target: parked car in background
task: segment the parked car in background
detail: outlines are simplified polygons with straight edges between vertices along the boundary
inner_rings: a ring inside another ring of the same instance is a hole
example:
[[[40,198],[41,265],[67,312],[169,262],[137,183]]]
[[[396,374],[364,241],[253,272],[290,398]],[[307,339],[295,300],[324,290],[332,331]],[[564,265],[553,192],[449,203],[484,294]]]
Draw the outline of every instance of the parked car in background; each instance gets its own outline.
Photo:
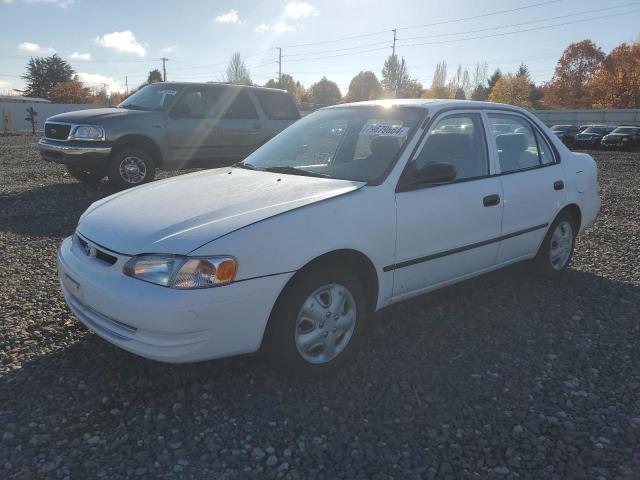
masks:
[[[291,95],[282,90],[214,83],[155,83],[141,89],[116,107],[76,111],[52,116],[45,122],[45,137],[40,140],[39,147],[42,159],[65,164],[70,174],[81,181],[97,181],[108,175],[110,181],[120,188],[132,187],[150,181],[154,178],[156,168],[178,169],[190,166],[218,167],[228,165],[243,159],[275,135],[300,118],[299,112]]]
[[[137,355],[168,362],[190,362],[263,350],[269,359],[288,372],[311,376],[347,363],[368,326],[368,314],[387,305],[521,261],[530,261],[533,269],[548,277],[559,277],[570,263],[576,237],[595,219],[600,207],[596,162],[587,154],[570,152],[540,120],[522,108],[492,103],[464,101],[382,100],[334,106],[309,114],[233,167],[193,173],[125,191],[95,202],[81,217],[74,235],[63,241],[58,252],[59,277],[64,297],[75,315],[102,338]],[[495,125],[509,125],[508,133],[496,133]]]
[[[574,125],[555,125],[551,127],[551,131],[566,145],[571,148],[575,146],[575,142],[576,136],[580,131],[578,126]]]
[[[635,150],[640,149],[640,127],[634,126],[620,126],[602,138],[601,143],[602,148],[622,150]]]
[[[599,148],[602,138],[613,130],[616,127],[604,126],[589,126],[575,136],[575,147],[579,149],[594,149]]]

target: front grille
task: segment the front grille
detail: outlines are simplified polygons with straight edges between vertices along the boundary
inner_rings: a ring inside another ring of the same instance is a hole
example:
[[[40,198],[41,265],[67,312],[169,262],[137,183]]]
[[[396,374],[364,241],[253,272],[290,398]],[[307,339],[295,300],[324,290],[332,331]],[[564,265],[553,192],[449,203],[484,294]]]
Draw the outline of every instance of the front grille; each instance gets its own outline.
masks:
[[[114,265],[117,261],[117,257],[114,256],[98,248],[93,246],[86,241],[78,235],[75,235],[83,252],[89,257],[93,256],[97,259],[102,261],[110,265]]]
[[[71,126],[65,124],[45,123],[45,137],[56,140],[67,140],[69,135]]]

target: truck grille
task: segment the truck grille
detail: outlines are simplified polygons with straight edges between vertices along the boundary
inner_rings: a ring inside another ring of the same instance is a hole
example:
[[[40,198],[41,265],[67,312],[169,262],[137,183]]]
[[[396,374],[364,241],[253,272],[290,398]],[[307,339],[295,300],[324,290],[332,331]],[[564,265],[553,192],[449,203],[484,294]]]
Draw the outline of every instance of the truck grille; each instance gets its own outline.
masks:
[[[67,140],[69,135],[71,126],[70,125],[53,123],[45,123],[45,137],[56,140]]]

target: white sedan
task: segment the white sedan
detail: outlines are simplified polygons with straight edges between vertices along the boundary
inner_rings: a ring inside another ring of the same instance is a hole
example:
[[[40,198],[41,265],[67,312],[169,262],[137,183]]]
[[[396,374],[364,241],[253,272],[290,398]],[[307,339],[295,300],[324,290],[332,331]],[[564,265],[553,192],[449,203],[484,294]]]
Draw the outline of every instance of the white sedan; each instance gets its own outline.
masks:
[[[322,109],[298,121],[236,166],[175,177],[118,193],[94,203],[81,217],[75,234],[62,242],[58,254],[59,278],[68,306],[83,323],[107,341],[136,354],[165,362],[191,362],[264,350],[267,357],[292,374],[319,374],[339,366],[353,354],[371,313],[393,303],[527,259],[538,272],[557,277],[570,263],[576,236],[594,220],[600,208],[596,164],[589,155],[570,152],[551,131],[527,111],[507,105],[462,101],[386,100],[343,105]]]

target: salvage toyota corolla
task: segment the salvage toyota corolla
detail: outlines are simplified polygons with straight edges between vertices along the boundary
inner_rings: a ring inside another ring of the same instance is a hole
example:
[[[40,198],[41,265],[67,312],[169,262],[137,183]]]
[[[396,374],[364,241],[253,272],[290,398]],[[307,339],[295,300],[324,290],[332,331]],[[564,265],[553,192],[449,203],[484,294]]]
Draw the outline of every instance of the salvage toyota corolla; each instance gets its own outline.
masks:
[[[586,154],[570,152],[537,118],[517,107],[488,103],[459,101],[387,100],[324,108],[303,118],[235,166],[175,177],[122,192],[95,202],[81,217],[75,234],[62,242],[58,255],[60,285],[70,308],[83,323],[109,342],[138,355],[166,362],[191,362],[263,350],[268,358],[291,373],[310,374],[331,370],[348,360],[363,335],[369,314],[392,303],[526,259],[537,272],[556,277],[570,264],[576,236],[596,218],[600,205],[595,161]]]

